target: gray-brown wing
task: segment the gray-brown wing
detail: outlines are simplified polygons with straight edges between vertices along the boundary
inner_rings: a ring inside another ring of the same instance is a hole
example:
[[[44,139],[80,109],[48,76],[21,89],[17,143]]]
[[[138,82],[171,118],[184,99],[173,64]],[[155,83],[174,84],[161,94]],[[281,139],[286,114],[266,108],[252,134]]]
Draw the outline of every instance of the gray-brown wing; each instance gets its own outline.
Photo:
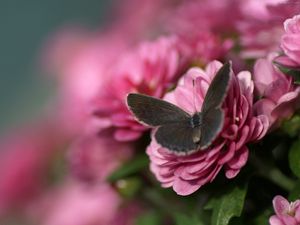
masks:
[[[146,124],[150,126],[160,126],[166,124],[178,123],[179,121],[185,122],[190,121],[191,116],[187,113],[175,105],[165,101],[145,95],[140,94],[130,93],[127,97],[127,103],[129,109],[139,121]]]
[[[199,150],[199,142],[195,143],[193,139],[193,134],[196,133],[201,133],[199,132],[195,132],[195,129],[200,129],[200,127],[193,128],[187,123],[177,123],[175,124],[164,125],[160,127],[159,127],[155,134],[155,138],[158,143],[162,146],[169,149],[170,150],[176,154],[182,155],[186,155],[194,152],[198,150]]]
[[[222,109],[220,108],[212,108],[203,113],[201,128],[201,133],[200,148],[203,149],[207,148],[217,137],[222,130],[223,129],[224,121],[224,113]]]
[[[223,65],[219,70],[212,81],[208,89],[202,106],[202,110],[200,111],[204,112],[210,109],[211,108],[216,108],[221,106],[227,94],[228,89],[230,84],[231,68],[231,63],[229,62]]]

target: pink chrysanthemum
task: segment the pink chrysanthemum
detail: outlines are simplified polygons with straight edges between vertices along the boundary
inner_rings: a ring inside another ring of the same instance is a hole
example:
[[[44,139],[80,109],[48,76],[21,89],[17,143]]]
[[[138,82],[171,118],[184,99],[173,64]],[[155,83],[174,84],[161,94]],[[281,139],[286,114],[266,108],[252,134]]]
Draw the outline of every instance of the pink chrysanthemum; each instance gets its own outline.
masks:
[[[174,9],[169,11],[167,18],[167,29],[173,32],[188,35],[199,31],[204,32],[208,31],[216,33],[227,33],[233,30],[235,23],[240,17],[239,7],[240,1],[234,0],[195,0],[193,1],[183,1]]]
[[[180,74],[184,73],[186,68],[193,63],[197,63],[205,61],[212,58],[219,57],[224,48],[214,44],[219,42],[207,35],[197,39],[188,39],[181,37],[172,36],[170,37],[162,37],[153,42],[143,42],[136,50],[124,55],[120,58],[112,70],[107,72],[108,81],[101,89],[93,104],[93,110],[98,120],[98,127],[101,129],[110,128],[114,128],[114,138],[119,141],[128,141],[135,140],[140,137],[146,128],[137,122],[128,111],[125,101],[127,94],[131,92],[137,92],[160,98],[165,94],[167,90],[175,84]]]
[[[49,71],[57,75],[58,85],[58,98],[55,102],[55,111],[53,114],[61,121],[61,127],[72,135],[80,133],[89,121],[90,117],[89,106],[91,100],[98,92],[107,78],[106,72],[116,60],[121,52],[128,48],[128,40],[124,37],[123,39],[118,33],[114,31],[98,34],[91,32],[84,32],[78,29],[74,30],[63,30],[51,39],[46,47],[45,56],[45,60],[46,67],[50,67]]]
[[[289,202],[284,198],[281,196],[275,196],[273,200],[273,205],[276,215],[271,216],[269,220],[270,225],[296,225],[300,224],[300,200],[296,200],[295,202]]]
[[[243,18],[237,22],[237,27],[240,33],[240,44],[242,45],[243,49],[241,56],[247,58],[252,58],[265,57],[269,52],[274,51],[278,51],[279,49],[280,38],[284,32],[282,25],[285,19],[290,17],[298,13],[300,9],[300,4],[293,0],[247,0],[242,2],[240,5],[243,16]]]
[[[283,119],[287,119],[293,115],[294,111],[300,107],[300,88],[294,85],[292,77],[286,75],[281,72],[272,62],[274,55],[269,55],[269,57],[257,60],[254,67],[254,81],[256,89],[258,93],[262,98],[256,104],[255,110],[260,114],[263,114],[268,116],[271,127],[276,127]]]
[[[124,55],[113,68],[107,75],[110,79],[100,92],[95,101],[93,107],[99,121],[98,125],[100,129],[111,127],[115,128],[114,137],[120,141],[125,141],[134,140],[140,137],[143,132],[146,128],[136,122],[134,118],[130,114],[126,106],[125,100],[128,93],[133,92],[139,92],[158,97],[162,97],[165,92],[174,83],[185,66],[187,59],[182,55],[178,45],[178,39],[174,37],[163,37],[154,42],[148,42],[141,44],[137,50]]]
[[[235,0],[226,0],[222,1],[218,0],[196,0],[194,1],[182,1],[175,7],[169,10],[166,17],[165,29],[177,35],[188,43],[191,53],[199,57],[201,61],[205,64],[212,60],[221,59],[226,55],[233,45],[233,39],[227,35],[230,31],[234,30],[235,21],[239,19],[240,15],[238,9],[239,2]],[[233,10],[236,13],[232,13]]]
[[[300,64],[300,44],[299,46],[300,40],[300,15],[297,15],[292,18],[287,19],[284,23],[284,26],[285,32],[281,40],[281,47],[286,55],[290,60],[298,65],[299,68]]]
[[[83,135],[76,141],[73,144],[69,150],[69,154],[68,156],[73,174],[80,179],[87,181],[98,182],[104,181],[111,173],[125,161],[131,157],[133,152],[133,148],[132,143],[123,142],[119,142],[114,139],[110,133],[109,134],[95,135]]]
[[[188,195],[194,192],[206,183],[212,182],[222,168],[224,167],[227,179],[235,177],[246,163],[248,158],[248,149],[246,145],[249,142],[256,141],[264,136],[268,127],[268,121],[265,115],[254,116],[252,111],[253,93],[253,83],[249,72],[243,71],[236,76],[232,76],[232,83],[225,101],[222,106],[225,111],[225,120],[223,130],[219,136],[208,149],[188,156],[176,156],[166,149],[162,147],[153,139],[147,150],[149,156],[151,161],[151,170],[162,184],[163,187],[172,187],[180,195]],[[171,102],[192,114],[196,111],[200,110],[207,90],[213,78],[222,65],[219,61],[213,61],[207,65],[205,72],[198,68],[192,68],[187,73],[179,82],[179,84],[175,90],[165,96],[165,100]],[[194,82],[196,85],[196,92],[194,95],[192,86]],[[196,103],[192,103],[194,98]]]
[[[122,199],[112,187],[105,183],[94,186],[90,186],[70,180],[68,180],[59,186],[52,189],[45,193],[38,199],[30,204],[27,209],[27,216],[34,224],[49,225],[82,225],[93,224],[104,225],[111,224],[118,212]]]
[[[45,121],[41,121],[41,122],[24,127],[0,139],[0,169],[1,173],[0,180],[0,216],[18,207],[23,206],[37,196],[43,189],[45,185],[45,174],[51,164],[53,156],[58,148],[62,143],[62,134],[53,129],[52,124]]]

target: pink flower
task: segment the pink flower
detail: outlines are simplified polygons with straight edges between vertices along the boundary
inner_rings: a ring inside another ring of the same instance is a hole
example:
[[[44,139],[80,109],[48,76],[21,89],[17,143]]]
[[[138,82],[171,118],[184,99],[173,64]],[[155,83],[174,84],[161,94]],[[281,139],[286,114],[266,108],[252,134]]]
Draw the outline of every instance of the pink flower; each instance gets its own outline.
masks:
[[[263,20],[272,18],[272,16],[270,13],[270,8],[273,7],[277,7],[278,5],[286,3],[289,0],[245,0],[241,5],[241,9],[244,15],[246,15],[250,17],[262,19]]]
[[[196,32],[207,32],[207,31],[215,33],[227,33],[235,29],[234,25],[236,21],[240,18],[240,14],[239,7],[240,1],[234,0],[195,0],[193,1],[181,1],[181,4],[173,9],[169,10],[167,18],[167,30],[170,30],[175,33],[179,33],[183,35],[190,35]],[[231,13],[234,11],[236,13]]]
[[[184,53],[189,59],[193,59],[196,63],[205,65],[212,60],[225,58],[225,56],[233,46],[233,41],[230,39],[223,40],[217,35],[212,32],[199,30],[197,30],[192,32],[188,32],[177,35],[180,39],[180,45],[181,49]]]
[[[27,210],[27,215],[35,224],[48,225],[92,225],[90,224],[104,225],[111,224],[118,212],[122,200],[115,190],[107,184],[104,183],[96,186],[84,185],[84,184],[72,181],[66,181],[63,185],[51,190],[39,199],[30,205]]]
[[[223,58],[233,46],[233,39],[227,35],[230,31],[234,30],[235,21],[240,17],[238,7],[240,1],[232,0],[226,0],[222,1],[218,0],[196,0],[194,1],[182,1],[175,7],[169,9],[166,18],[165,29],[178,36],[189,46],[191,53],[197,57],[201,64],[206,65],[209,61]],[[232,11],[236,11],[233,15]]]
[[[255,63],[254,70],[254,81],[258,94],[263,97],[256,103],[255,110],[258,114],[262,114],[267,115],[269,119],[270,125],[274,127],[278,125],[284,119],[286,119],[293,115],[295,110],[300,107],[300,88],[293,85],[293,78],[284,74],[277,68],[273,65],[272,60],[275,56],[270,54],[268,59],[260,59]]]
[[[296,62],[292,60],[292,59],[285,55],[281,55],[274,58],[274,62],[278,64],[278,65],[284,67],[282,68],[290,69],[294,69],[298,70],[299,68],[299,64]]]
[[[166,11],[174,5],[173,1],[167,0],[124,0],[121,2],[115,2],[116,10],[112,10],[116,18],[114,25],[115,25],[114,29],[118,30],[123,37],[136,41],[137,40],[142,40],[146,38],[153,37],[161,30],[161,25],[163,24],[163,20]]]
[[[69,150],[69,159],[71,166],[71,170],[75,175],[81,179],[89,181],[104,181],[107,177],[109,175],[126,160],[128,160],[132,155],[133,147],[131,143],[123,142],[118,142],[112,138],[111,133],[107,134],[95,135],[83,135],[76,141],[73,144]]]
[[[53,131],[52,129],[52,125],[45,123],[26,127],[17,131],[6,137],[1,138],[0,143],[0,215],[18,207],[22,206],[36,196],[42,190],[46,183],[47,177],[46,179],[45,174],[48,169],[56,148],[61,144],[59,139]]]
[[[99,129],[114,128],[114,139],[121,141],[126,141],[135,140],[140,137],[146,128],[138,123],[131,115],[128,110],[125,101],[127,94],[131,92],[138,92],[147,94],[153,96],[159,97],[163,96],[167,89],[172,86],[186,66],[187,62],[191,62],[186,55],[182,54],[181,48],[178,44],[178,39],[175,37],[162,37],[153,42],[144,42],[135,50],[124,55],[116,62],[111,71],[107,71],[106,76],[110,77],[107,83],[102,88],[93,105],[94,112],[98,119]]]
[[[265,135],[268,127],[268,121],[265,115],[254,116],[252,111],[253,97],[253,83],[249,72],[243,71],[236,76],[232,76],[232,83],[226,99],[223,105],[225,112],[225,121],[223,130],[219,136],[207,150],[201,151],[188,156],[176,156],[160,146],[154,138],[146,150],[151,162],[150,166],[151,170],[162,184],[163,187],[172,187],[177,194],[182,195],[188,195],[194,192],[203,185],[213,181],[223,167],[227,178],[231,178],[235,177],[246,163],[248,158],[248,149],[246,144],[260,139]],[[193,68],[188,71],[180,81],[176,89],[172,92],[166,95],[164,99],[180,107],[191,114],[200,109],[207,90],[211,81],[222,64],[216,60],[208,64],[205,71],[199,68]],[[196,83],[196,94],[193,93],[193,83]],[[192,103],[195,98],[195,104]]]
[[[287,19],[284,23],[284,26],[285,32],[281,40],[281,47],[286,55],[287,56],[293,61],[298,64],[299,67],[300,63],[300,36],[300,15],[297,15],[292,18]]]
[[[270,225],[298,225],[300,222],[300,200],[297,200],[294,202],[289,203],[286,199],[281,196],[275,196],[273,200],[273,205],[276,215],[271,216],[269,220]]]
[[[108,77],[105,75],[109,67],[113,64],[120,53],[129,47],[128,40],[121,37],[118,32],[113,31],[105,33],[98,34],[94,32],[88,32],[77,29],[67,29],[60,32],[50,40],[47,46],[44,59],[46,66],[50,72],[55,73],[58,81],[58,97],[53,104],[55,109],[54,113],[61,122],[61,128],[73,135],[79,132],[89,123],[90,115],[89,107],[91,102],[103,85]]]
[[[285,19],[294,15],[300,11],[300,5],[293,0],[245,0],[240,5],[243,16],[243,18],[237,22],[237,27],[241,35],[240,39],[240,43],[243,48],[241,56],[245,58],[252,58],[265,57],[269,52],[274,51],[278,51],[279,49],[280,38],[284,32],[282,25]]]
[[[140,202],[136,202],[132,201],[130,202],[128,202],[119,208],[118,212],[115,216],[110,225],[131,225],[136,224],[136,220],[139,215],[143,212],[145,208],[143,206]]]
[[[157,29],[154,21],[158,20],[157,13],[165,8],[165,1],[157,0],[125,0],[120,4],[116,4],[112,12],[114,15],[114,20],[107,24],[106,29],[98,29],[93,31],[76,26],[72,27],[64,27],[51,37],[45,45],[42,57],[42,64],[45,70],[51,74],[55,74],[58,82],[58,97],[51,108],[55,108],[54,112],[60,120],[63,128],[72,135],[77,134],[86,126],[90,123],[90,102],[102,87],[106,80],[110,78],[110,71],[124,51],[128,50],[134,45],[143,37],[147,36],[152,31]]]

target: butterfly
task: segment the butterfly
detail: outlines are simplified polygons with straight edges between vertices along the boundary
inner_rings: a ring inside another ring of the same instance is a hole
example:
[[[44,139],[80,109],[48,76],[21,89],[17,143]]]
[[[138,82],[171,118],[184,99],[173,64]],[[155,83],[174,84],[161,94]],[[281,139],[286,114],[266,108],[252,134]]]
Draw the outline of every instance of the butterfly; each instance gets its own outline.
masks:
[[[202,105],[202,110],[192,115],[175,105],[166,101],[142,94],[134,93],[129,93],[127,97],[127,102],[128,108],[138,121],[142,124],[157,128],[154,136],[158,144],[168,149],[175,154],[182,155],[187,155],[208,148],[217,137],[223,128],[225,113],[221,107],[229,89],[232,71],[230,62],[223,65],[218,71],[211,83],[208,89]]]

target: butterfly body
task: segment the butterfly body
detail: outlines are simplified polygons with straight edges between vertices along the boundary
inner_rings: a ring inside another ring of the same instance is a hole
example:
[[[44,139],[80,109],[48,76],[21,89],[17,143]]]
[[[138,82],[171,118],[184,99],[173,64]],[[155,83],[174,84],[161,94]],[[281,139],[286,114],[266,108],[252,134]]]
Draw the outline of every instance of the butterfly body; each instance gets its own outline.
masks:
[[[202,116],[201,112],[197,112],[199,113],[195,113],[191,118],[190,123],[192,127],[193,128],[201,126],[202,120]]]
[[[200,111],[199,113],[195,113],[192,117],[190,123],[192,128],[194,128],[192,135],[193,142],[196,144],[200,144],[201,136],[201,129],[202,119],[202,115]]]
[[[202,106],[202,110],[191,115],[182,109],[175,105],[166,101],[142,94],[130,93],[127,97],[127,102],[129,110],[134,114],[138,121],[146,125],[157,128],[154,136],[157,142],[162,146],[179,155],[183,155],[190,154],[196,151],[205,149],[211,145],[211,144],[222,130],[224,119],[224,112],[221,106],[229,88],[231,68],[231,64],[227,63],[219,70],[208,89]]]

